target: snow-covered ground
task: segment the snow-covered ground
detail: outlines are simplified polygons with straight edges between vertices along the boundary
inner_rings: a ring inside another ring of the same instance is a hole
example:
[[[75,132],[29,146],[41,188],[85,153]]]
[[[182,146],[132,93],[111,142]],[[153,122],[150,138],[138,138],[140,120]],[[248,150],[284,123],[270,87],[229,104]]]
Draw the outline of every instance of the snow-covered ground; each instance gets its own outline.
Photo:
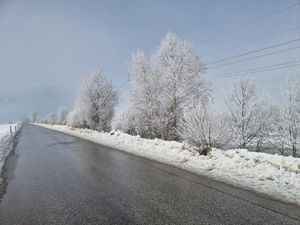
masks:
[[[4,162],[4,161],[6,157],[9,153],[12,147],[12,142],[15,135],[19,129],[20,129],[21,125],[20,123],[16,123],[12,124],[0,124],[0,173]],[[12,129],[12,134],[10,131],[10,125]]]
[[[211,153],[207,156],[202,156],[192,149],[185,143],[181,143],[173,141],[165,141],[157,139],[151,140],[141,138],[138,136],[132,136],[118,131],[114,131],[110,133],[100,133],[92,130],[84,129],[76,129],[60,125],[36,124],[47,128],[59,131],[97,143],[115,148],[154,160],[172,165],[191,172],[209,177],[254,191],[272,196],[275,198],[288,202],[300,205],[300,158],[288,157],[263,153],[250,152],[245,149],[236,149],[223,151],[218,149],[213,149]]]

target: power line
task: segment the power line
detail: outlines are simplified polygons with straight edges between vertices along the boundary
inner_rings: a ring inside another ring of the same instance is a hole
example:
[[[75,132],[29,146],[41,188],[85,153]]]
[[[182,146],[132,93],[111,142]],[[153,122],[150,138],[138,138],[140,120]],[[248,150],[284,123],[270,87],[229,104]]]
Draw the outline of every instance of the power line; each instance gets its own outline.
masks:
[[[232,72],[217,74],[213,76],[216,77],[227,75],[230,75],[240,73],[251,72],[264,69],[276,67],[280,66],[284,66],[294,64],[300,65],[300,61],[298,60],[294,61],[290,61],[282,63],[270,65],[268,66],[264,66],[260,67],[250,68],[243,70]]]
[[[213,55],[226,51],[238,48],[252,43],[272,37],[289,32],[300,28],[300,26],[296,26],[294,27],[280,31],[281,32],[274,33],[258,38],[242,43],[235,46],[224,48],[223,49],[212,52],[202,55],[203,56],[208,56]]]
[[[222,75],[222,74],[217,74],[219,75],[215,77],[209,77],[212,79],[219,79],[226,78],[237,77],[245,74],[246,73],[254,74],[262,72],[271,71],[281,69],[290,68],[299,66],[299,63],[295,64],[282,66],[279,66],[272,68],[258,70],[248,71],[247,72],[243,71],[239,71],[231,73],[230,73],[231,75],[227,76],[228,75],[226,74],[230,74],[229,73],[225,73],[224,75],[226,75],[226,76],[219,76]]]
[[[246,72],[247,75],[248,74],[254,74],[262,72],[271,71],[281,69],[290,68],[299,66],[299,64],[292,64],[294,65],[281,66],[273,68],[265,69],[261,70],[251,71]],[[240,76],[244,74],[246,74],[241,72],[239,74],[238,71],[235,75],[233,74],[229,76],[225,76],[213,77],[216,78],[228,78],[236,76]]]
[[[283,69],[295,67],[299,66],[299,64],[294,64],[296,65],[285,66],[273,68],[269,69],[261,70],[251,72],[247,72],[250,74],[254,74],[263,72],[276,70],[281,69]],[[210,78],[213,79],[219,79],[226,78],[224,79],[228,78],[237,77],[245,75],[246,74],[241,73],[239,74],[235,74],[235,75],[233,74],[229,76],[212,77]]]
[[[209,37],[208,38],[197,42],[199,44],[201,44],[215,39],[226,34],[236,31],[246,26],[248,26],[256,23],[260,21],[273,16],[281,13],[287,10],[295,7],[299,5],[300,3],[300,2],[297,3],[284,8],[278,10],[264,16],[260,17],[257,18],[248,22],[235,27],[223,32],[218,33]]]
[[[246,61],[259,58],[272,55],[277,54],[284,52],[293,50],[298,49],[300,48],[300,46],[296,46],[294,47],[288,48],[277,51],[271,52],[269,53],[256,56],[243,59],[239,60],[224,64],[218,65],[212,67],[208,67],[208,69],[212,69],[221,67],[237,63]]]
[[[249,55],[254,53],[270,49],[285,45],[300,41],[300,38],[280,43],[266,47],[254,50],[244,53],[239,54],[234,56],[228,57],[221,59],[210,62],[205,65],[208,65],[213,64],[225,61],[236,58],[243,56]]]

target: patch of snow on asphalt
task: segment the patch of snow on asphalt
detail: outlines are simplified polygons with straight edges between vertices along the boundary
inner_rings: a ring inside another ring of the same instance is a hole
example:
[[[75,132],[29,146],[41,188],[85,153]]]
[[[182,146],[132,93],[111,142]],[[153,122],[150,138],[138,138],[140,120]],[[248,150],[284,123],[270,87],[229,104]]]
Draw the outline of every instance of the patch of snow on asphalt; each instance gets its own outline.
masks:
[[[175,166],[180,168],[200,175],[204,175],[218,180],[271,196],[284,201],[300,205],[300,159],[296,158],[262,153],[250,152],[245,149],[236,149],[223,151],[218,149],[213,149],[208,156],[200,155],[186,144],[173,141],[166,141],[157,139],[151,140],[142,138],[138,136],[132,136],[119,131],[113,131],[109,133],[101,133],[96,131],[85,129],[76,129],[60,125],[36,124],[47,128],[62,132],[100,144],[131,153],[157,161]]]

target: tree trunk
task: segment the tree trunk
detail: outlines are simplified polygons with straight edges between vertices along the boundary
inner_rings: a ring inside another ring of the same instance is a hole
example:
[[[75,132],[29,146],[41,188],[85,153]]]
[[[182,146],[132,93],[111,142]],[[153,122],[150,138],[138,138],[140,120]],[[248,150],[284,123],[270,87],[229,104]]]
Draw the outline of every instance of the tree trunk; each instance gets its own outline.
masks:
[[[293,145],[292,150],[293,157],[296,157],[296,147],[297,146]]]

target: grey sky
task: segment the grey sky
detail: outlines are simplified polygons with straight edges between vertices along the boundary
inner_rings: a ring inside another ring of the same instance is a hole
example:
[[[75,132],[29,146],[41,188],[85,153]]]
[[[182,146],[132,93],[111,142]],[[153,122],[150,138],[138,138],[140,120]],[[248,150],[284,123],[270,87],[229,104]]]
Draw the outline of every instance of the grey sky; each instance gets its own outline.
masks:
[[[81,1],[77,0],[69,1],[34,1],[0,0],[0,122],[4,122],[23,119],[31,110],[37,110],[40,115],[44,115],[50,112],[54,112],[61,106],[72,108],[77,89],[84,75],[94,70],[103,69],[105,73],[121,91],[128,90],[127,71],[128,63],[132,52],[138,49],[144,49],[151,53],[156,49],[162,36],[169,31],[175,32],[179,37],[192,41],[195,45],[199,55],[203,55],[204,62],[210,62],[220,58],[228,57],[252,50],[295,39],[300,37],[300,29],[289,32],[229,51],[215,55],[204,56],[210,52],[237,45],[244,42],[300,25],[300,6],[296,7],[247,27],[204,43],[198,43],[211,36],[298,2],[294,0],[255,0],[251,1],[239,0],[220,1],[215,0],[181,1],[168,0],[130,1]],[[214,78],[216,74],[237,71],[250,68],[270,65],[300,59],[300,49],[288,52],[215,69],[207,70],[207,76],[212,85],[217,103],[221,102],[222,90],[233,78],[219,79]],[[278,98],[279,87],[288,75],[295,75],[296,68],[277,70],[249,75],[257,78],[274,99]],[[299,46],[300,42],[297,42],[271,51],[290,47]]]

